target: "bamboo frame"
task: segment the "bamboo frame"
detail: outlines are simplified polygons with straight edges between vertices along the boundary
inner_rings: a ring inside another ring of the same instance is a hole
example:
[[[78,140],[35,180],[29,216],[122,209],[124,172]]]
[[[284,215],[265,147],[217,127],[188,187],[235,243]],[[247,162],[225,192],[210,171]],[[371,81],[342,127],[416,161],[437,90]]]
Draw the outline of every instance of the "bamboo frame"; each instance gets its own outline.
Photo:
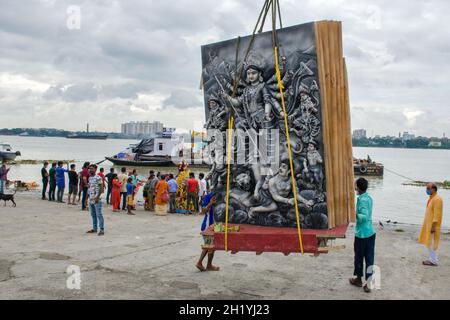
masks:
[[[353,180],[353,169],[350,118],[347,75],[345,62],[343,57],[342,34],[342,27],[340,22],[332,21],[315,22],[315,28],[317,59],[319,74],[319,82],[321,97],[322,123],[324,149],[324,154],[329,228],[355,221],[355,212]]]

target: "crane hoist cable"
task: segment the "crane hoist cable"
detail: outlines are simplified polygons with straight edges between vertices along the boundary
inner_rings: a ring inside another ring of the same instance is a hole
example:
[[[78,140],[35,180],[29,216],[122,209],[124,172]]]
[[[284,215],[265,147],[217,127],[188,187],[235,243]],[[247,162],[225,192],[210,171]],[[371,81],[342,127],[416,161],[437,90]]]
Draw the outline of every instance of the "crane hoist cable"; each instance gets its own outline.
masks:
[[[289,131],[289,127],[284,96],[284,88],[279,67],[278,52],[279,47],[276,30],[276,19],[278,14],[280,27],[282,28],[281,13],[279,0],[265,0],[254,29],[248,47],[244,56],[244,61],[246,60],[255,39],[255,33],[261,20],[261,25],[258,34],[262,31],[268,11],[271,9],[272,13],[272,44],[274,52],[275,65],[277,82],[280,94],[286,132],[286,137],[288,149],[289,161],[293,196],[295,209],[300,252],[304,253],[301,231],[300,219],[297,195],[297,186],[295,180],[293,161]],[[224,243],[225,251],[228,251],[228,231],[229,209],[229,202],[230,182],[232,146],[233,131],[234,119],[233,110],[230,110],[228,122],[227,159],[226,203],[225,214],[225,236]],[[233,90],[233,97],[236,95],[237,87],[243,71],[243,64],[239,71],[235,75]],[[240,38],[238,38],[236,53],[236,70],[240,43]]]

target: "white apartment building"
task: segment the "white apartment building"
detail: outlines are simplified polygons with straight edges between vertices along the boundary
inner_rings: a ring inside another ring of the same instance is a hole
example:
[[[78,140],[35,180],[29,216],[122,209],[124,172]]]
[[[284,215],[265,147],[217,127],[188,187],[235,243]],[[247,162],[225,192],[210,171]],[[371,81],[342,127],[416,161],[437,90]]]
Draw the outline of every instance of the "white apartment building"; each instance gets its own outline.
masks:
[[[154,135],[163,131],[163,125],[161,122],[157,121],[151,122],[147,121],[143,121],[137,122],[132,121],[132,122],[125,123],[121,125],[121,133],[127,135],[143,135],[150,136]]]
[[[404,142],[411,140],[415,138],[415,135],[413,134],[411,134],[407,132],[403,132],[402,139],[403,143]]]
[[[362,139],[367,137],[366,130],[364,129],[355,129],[357,130],[353,130],[352,138],[353,137],[355,139]]]

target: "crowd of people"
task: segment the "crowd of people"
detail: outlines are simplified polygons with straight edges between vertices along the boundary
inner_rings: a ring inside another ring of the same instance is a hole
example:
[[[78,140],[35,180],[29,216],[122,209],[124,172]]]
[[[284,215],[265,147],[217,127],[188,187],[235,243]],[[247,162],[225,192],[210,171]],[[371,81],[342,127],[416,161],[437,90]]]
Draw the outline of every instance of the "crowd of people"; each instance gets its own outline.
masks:
[[[179,193],[179,186],[175,176],[171,173],[166,174],[150,170],[148,178],[141,180],[135,168],[130,172],[123,166],[118,174],[113,167],[105,174],[104,168],[97,168],[97,164],[84,163],[82,168],[78,172],[75,164],[67,165],[60,161],[51,164],[44,162],[41,172],[42,180],[42,199],[70,205],[81,205],[81,210],[91,210],[96,212],[97,220],[103,221],[101,206],[97,202],[95,208],[92,204],[96,197],[100,198],[102,194],[106,192],[106,204],[111,206],[113,212],[125,211],[129,215],[134,215],[133,211],[137,209],[136,202],[138,192],[141,188],[144,201],[144,209],[162,215],[169,213],[176,213],[178,208],[177,201],[177,193]],[[199,180],[192,171],[185,183],[185,191],[188,208],[193,208],[187,212],[193,214],[201,213],[201,204],[208,191],[208,185],[203,173],[199,173]],[[65,196],[67,180],[68,184],[67,202]],[[104,233],[102,222],[99,229]]]
[[[144,210],[154,212],[158,215],[165,215],[169,213],[176,213],[178,208],[177,200],[180,190],[176,177],[171,173],[165,174],[150,170],[148,178],[144,181],[140,179],[135,169],[128,173],[126,167],[121,168],[120,173],[116,173],[112,167],[106,175],[103,168],[98,168],[96,164],[85,162],[81,170],[77,172],[75,163],[65,167],[61,161],[56,163],[52,163],[49,170],[49,162],[44,162],[41,172],[42,180],[42,200],[54,201],[60,203],[65,203],[64,198],[66,186],[66,173],[68,177],[68,184],[67,205],[76,205],[81,204],[81,210],[89,210],[92,218],[92,228],[87,233],[101,236],[105,234],[105,230],[101,197],[106,191],[106,204],[112,207],[113,212],[125,211],[129,215],[134,215],[133,211],[137,209],[136,200],[138,192],[141,188],[144,201]],[[206,227],[214,223],[214,217],[213,212],[216,199],[213,192],[209,192],[208,184],[203,173],[198,174],[200,179],[196,179],[194,172],[189,172],[189,178],[183,184],[181,193],[186,195],[187,207],[194,209],[186,211],[191,214],[205,214],[200,231],[204,231]],[[201,256],[195,267],[202,271],[218,271],[219,267],[213,266],[214,249],[210,246],[203,246]],[[208,255],[207,267],[203,267],[203,260]],[[182,165],[179,169],[179,174],[187,168]]]

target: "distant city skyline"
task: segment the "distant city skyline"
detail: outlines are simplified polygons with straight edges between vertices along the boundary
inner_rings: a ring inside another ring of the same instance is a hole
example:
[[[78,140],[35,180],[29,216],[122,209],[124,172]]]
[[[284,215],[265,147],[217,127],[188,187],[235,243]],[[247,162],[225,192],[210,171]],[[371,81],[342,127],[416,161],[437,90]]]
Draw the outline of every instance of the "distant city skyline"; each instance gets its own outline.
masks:
[[[392,132],[383,132],[385,133],[376,132],[373,130],[368,129],[364,128],[352,128],[352,138],[353,136],[355,139],[355,134],[358,138],[362,135],[362,131],[364,131],[366,137],[374,137],[378,136],[391,137],[402,137],[406,134],[407,135],[411,135],[415,137],[421,136],[426,137],[446,138],[448,136],[446,132],[443,132],[439,135],[421,134],[417,134],[413,131],[409,131],[399,130],[396,134],[391,131]]]
[[[90,131],[100,132],[119,133],[127,135],[133,135],[152,134],[158,132],[162,132],[162,128],[175,128],[179,131],[185,132],[184,128],[171,127],[156,120],[154,121],[130,121],[126,123],[122,123],[119,130],[100,130],[89,124],[90,128]],[[444,132],[440,135],[419,135],[412,131],[399,131],[395,134],[386,132],[381,133],[369,130],[365,128],[352,128],[352,137],[361,138],[363,134],[368,138],[372,138],[377,136],[386,137],[402,137],[409,134],[412,138],[421,136],[431,138],[448,138],[448,135]],[[86,131],[86,124],[76,129],[71,129],[60,127],[8,127],[2,127],[0,130],[5,129],[37,129],[50,129],[72,131],[77,132]],[[187,132],[193,128],[187,128]]]

